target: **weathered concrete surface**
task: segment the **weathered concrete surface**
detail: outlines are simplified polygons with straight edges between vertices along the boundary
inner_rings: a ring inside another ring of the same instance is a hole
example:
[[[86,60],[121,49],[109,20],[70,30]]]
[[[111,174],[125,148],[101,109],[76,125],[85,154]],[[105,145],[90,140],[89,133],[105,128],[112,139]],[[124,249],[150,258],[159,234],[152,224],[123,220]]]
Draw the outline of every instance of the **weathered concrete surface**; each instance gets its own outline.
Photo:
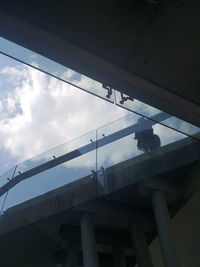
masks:
[[[8,209],[3,216],[0,217],[0,223],[2,227],[0,227],[0,234],[2,234],[6,231],[11,231],[17,227],[21,227],[25,225],[30,224],[47,217],[64,211],[84,202],[96,197],[95,185],[94,180],[91,176],[86,176],[86,177],[49,192],[40,196],[25,202]]]
[[[143,154],[134,158],[113,166],[107,169],[105,175],[105,183],[103,189],[101,193],[107,194],[123,187],[129,186],[142,180],[147,180],[151,177],[156,177],[160,175],[166,175],[171,171],[187,165],[200,159],[200,143],[194,142],[189,137],[166,146],[160,149]]]
[[[68,248],[65,238],[61,234],[60,230],[62,225],[69,226],[80,227],[80,217],[83,212],[88,212],[93,214],[96,233],[110,231],[105,240],[99,242],[98,249],[99,255],[103,255],[100,262],[110,262],[113,243],[108,239],[112,232],[116,233],[115,239],[128,230],[128,221],[134,218],[140,218],[143,230],[147,238],[148,242],[152,241],[156,234],[152,216],[152,212],[149,198],[151,191],[162,186],[164,191],[170,196],[177,196],[170,199],[170,209],[176,206],[181,207],[186,199],[190,196],[194,189],[192,186],[189,192],[185,193],[184,183],[188,186],[188,178],[195,185],[198,170],[194,171],[194,175],[186,176],[193,170],[194,164],[200,159],[200,144],[186,138],[175,143],[168,145],[150,153],[144,154],[111,167],[106,170],[105,190],[101,191],[102,194],[96,200],[96,185],[94,179],[88,176],[31,200],[18,205],[7,210],[7,215],[0,216],[0,260],[1,266],[9,267],[14,266],[19,267],[53,266],[51,262],[55,262],[55,252]],[[128,252],[129,246],[127,244],[126,253],[126,257],[130,264],[128,267],[133,265],[135,261],[133,255]],[[186,222],[183,214],[182,221],[178,221],[177,225]],[[166,186],[167,181],[172,182],[172,186]],[[175,190],[179,184],[179,193]],[[193,213],[191,221],[195,218]],[[109,255],[107,261],[105,255]],[[103,245],[102,242],[108,242]],[[12,258],[9,256],[12,252]]]
[[[181,177],[190,166],[194,162],[200,159],[200,143],[196,142],[189,138],[186,138],[149,153],[144,154],[111,167],[106,170],[105,181],[105,186],[98,185],[100,196],[118,201],[125,202],[128,197],[128,203],[132,204],[135,196],[135,203],[139,205],[138,196],[137,188],[135,185],[142,181],[147,180],[153,177],[166,176],[166,179],[171,176],[171,170],[176,180]],[[6,215],[0,216],[0,234],[3,234],[12,230],[41,220],[48,217],[62,212],[85,202],[96,198],[96,186],[95,181],[90,175],[77,181],[71,183],[33,199],[8,209]],[[144,203],[148,204],[148,200]],[[183,168],[183,173],[180,169]]]

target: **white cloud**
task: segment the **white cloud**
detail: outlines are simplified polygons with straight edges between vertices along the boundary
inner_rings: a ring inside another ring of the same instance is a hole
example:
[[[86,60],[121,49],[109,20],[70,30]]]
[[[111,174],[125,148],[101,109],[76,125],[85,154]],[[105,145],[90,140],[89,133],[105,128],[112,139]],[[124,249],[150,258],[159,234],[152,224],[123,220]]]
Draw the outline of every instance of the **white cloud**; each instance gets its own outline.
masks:
[[[0,121],[0,132],[1,146],[9,150],[11,154],[21,160],[32,157],[37,154],[70,140],[127,114],[128,112],[109,103],[66,84],[46,75],[41,72],[26,66],[16,68],[10,67],[5,68],[0,72],[8,77],[12,89],[6,99],[0,102],[0,109],[5,109],[7,113],[7,117]],[[83,84],[84,80],[79,82]]]
[[[0,124],[0,148],[5,148],[19,161],[30,158],[58,145],[66,142],[121,117],[129,113],[125,110],[73,87],[32,68],[25,66],[16,68],[10,67],[4,68],[1,72],[9,79],[11,90],[7,97],[0,102],[0,110],[2,114]],[[111,165],[142,153],[137,150],[136,143],[131,136],[126,139],[120,140],[116,143],[99,150],[99,165]],[[59,156],[66,151],[70,151],[90,142],[90,139],[95,139],[95,133],[91,133],[83,143],[85,137],[69,143],[57,149],[58,152],[51,152],[40,156],[21,166],[24,170],[52,158],[52,154]],[[161,143],[163,145],[183,137],[175,132],[157,124],[154,128],[155,133],[161,137]],[[105,127],[100,130],[99,134],[101,139],[102,134],[108,135],[137,121],[139,115],[134,115],[120,122],[117,122],[112,125],[112,129],[109,127]],[[95,89],[99,90],[99,83],[83,77],[77,80],[74,72],[70,70],[62,75],[70,79],[74,77],[74,82],[78,85],[89,88],[90,90]],[[84,166],[89,168],[94,165],[94,155],[90,154],[86,161],[73,161],[66,163],[66,166],[71,168]],[[137,105],[141,104],[136,102]]]
[[[19,162],[27,158],[31,158],[58,145],[75,138],[103,125],[124,116],[129,113],[125,110],[73,87],[32,68],[26,66],[16,67],[6,67],[0,73],[8,79],[10,86],[10,91],[0,102],[0,148],[8,150],[13,157]],[[65,183],[67,175],[69,182],[77,177],[84,176],[91,172],[96,166],[96,153],[93,151],[81,157],[65,163],[57,169],[47,174],[43,178],[47,179],[53,188]],[[137,142],[133,139],[134,134],[110,144],[98,150],[98,168],[107,167],[143,153],[137,149]],[[46,153],[20,165],[19,170],[24,171],[31,168],[52,158],[53,154],[57,157],[62,154],[89,143],[91,139],[95,140],[96,134],[92,133],[85,137],[79,138],[60,147],[53,151]],[[70,70],[63,74],[63,78],[73,80],[76,85],[95,91],[101,92],[101,85],[94,81],[83,76],[81,78],[74,72]],[[118,121],[110,127],[103,127],[99,132],[99,138],[103,138],[102,134],[108,135],[116,131],[126,127],[136,122],[139,116],[134,114],[120,122]],[[155,133],[161,137],[162,146],[164,145],[183,137],[183,136],[158,124],[154,126]],[[32,179],[31,186],[25,185],[28,198],[37,191],[38,195],[38,186]],[[140,101],[135,101],[135,105],[138,109],[142,109],[144,105]],[[55,171],[58,171],[60,181],[54,179]],[[51,189],[46,188],[46,182],[44,187],[40,185],[40,189],[46,191]],[[148,114],[154,111],[149,107]],[[67,172],[63,171],[63,166],[67,168]],[[35,184],[37,190],[32,190]],[[13,203],[17,204],[15,197]]]
[[[27,78],[28,74],[25,68],[23,67],[13,68],[15,67],[6,67],[2,69],[0,73],[2,74],[6,74],[7,76],[8,81],[13,85],[17,86],[22,80],[22,78]]]

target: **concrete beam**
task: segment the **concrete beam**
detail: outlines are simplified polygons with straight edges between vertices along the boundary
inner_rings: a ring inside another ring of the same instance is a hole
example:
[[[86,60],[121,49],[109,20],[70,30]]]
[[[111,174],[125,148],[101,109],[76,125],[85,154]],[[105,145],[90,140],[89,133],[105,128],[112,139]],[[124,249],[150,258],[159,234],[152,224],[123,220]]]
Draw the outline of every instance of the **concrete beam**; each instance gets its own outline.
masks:
[[[198,105],[190,100],[172,91],[173,88],[166,88],[158,85],[155,79],[153,83],[148,79],[144,79],[141,74],[138,76],[122,67],[121,68],[104,60],[96,55],[88,52],[79,46],[72,45],[72,42],[67,41],[49,33],[50,31],[42,30],[42,27],[37,27],[26,21],[7,13],[1,11],[0,16],[1,29],[0,33],[3,37],[8,39],[64,65],[97,80],[102,83],[107,84],[136,98],[149,104],[199,126],[200,109]],[[48,50],[46,45],[48,42]]]
[[[157,176],[158,177],[151,177],[142,181],[138,183],[137,188],[138,196],[139,196],[146,199],[151,199],[153,192],[155,192],[155,190],[165,192],[167,201],[168,203],[172,204],[174,203],[182,197],[183,197],[182,194],[179,182],[178,184],[176,179],[169,179],[169,177],[165,178]]]
[[[116,244],[120,244],[121,247],[127,248],[131,248],[131,242],[128,232],[123,229],[95,229],[96,244],[99,245],[104,245],[115,246]],[[72,239],[77,242],[81,241],[80,240],[81,235],[80,228],[75,226],[65,226],[61,227],[63,228],[61,235],[62,235],[62,239],[66,240],[71,239]]]
[[[94,214],[94,221],[96,221],[100,223],[102,221],[103,223],[103,219],[104,217],[109,225],[108,219],[107,221],[108,218],[118,220],[119,224],[124,221],[126,226],[127,224],[127,220],[129,220],[134,217],[140,218],[143,222],[148,224],[153,222],[153,217],[151,212],[147,210],[141,210],[139,207],[125,204],[101,198],[102,199],[95,199],[86,203],[81,204],[74,208],[76,210],[80,212],[90,212]]]
[[[163,179],[160,177],[151,177],[150,179],[146,179],[140,184],[151,189],[158,190],[160,190],[167,193],[179,196],[181,195],[180,188],[177,184],[177,182],[176,180],[172,181],[168,179]]]

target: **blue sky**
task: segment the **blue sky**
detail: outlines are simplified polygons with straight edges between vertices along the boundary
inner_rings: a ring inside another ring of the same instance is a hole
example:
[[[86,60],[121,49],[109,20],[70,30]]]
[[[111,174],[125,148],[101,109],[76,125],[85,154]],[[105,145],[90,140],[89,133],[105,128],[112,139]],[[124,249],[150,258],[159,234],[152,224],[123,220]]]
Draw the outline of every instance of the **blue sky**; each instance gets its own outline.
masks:
[[[21,63],[3,55],[0,55],[0,136],[1,140],[0,149],[0,164],[1,168],[0,173],[2,173],[15,164],[25,159],[30,158],[51,148],[61,144],[121,117],[129,113],[128,112],[107,102],[82,91]],[[72,72],[64,72],[68,77],[72,77],[75,82],[84,82]]]

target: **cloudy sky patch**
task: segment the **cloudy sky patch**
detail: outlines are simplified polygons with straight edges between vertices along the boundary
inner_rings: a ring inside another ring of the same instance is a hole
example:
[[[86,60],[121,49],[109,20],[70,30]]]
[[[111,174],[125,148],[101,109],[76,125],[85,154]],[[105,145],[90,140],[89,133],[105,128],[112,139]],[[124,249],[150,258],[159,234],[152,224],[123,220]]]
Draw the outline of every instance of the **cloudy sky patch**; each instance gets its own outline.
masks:
[[[71,86],[28,66],[17,63],[11,66],[8,59],[8,66],[3,65],[0,70],[0,74],[4,83],[0,85],[0,90],[2,93],[6,84],[6,94],[1,93],[0,108],[1,113],[0,128],[0,149],[5,150],[17,161],[21,161],[27,158],[30,158],[53,147],[77,137],[101,126],[128,114],[128,112],[118,107]],[[70,69],[68,73],[63,74],[75,79],[75,83],[84,84],[84,78],[78,79]],[[94,81],[90,86],[96,86]],[[14,161],[10,159],[13,164]]]

